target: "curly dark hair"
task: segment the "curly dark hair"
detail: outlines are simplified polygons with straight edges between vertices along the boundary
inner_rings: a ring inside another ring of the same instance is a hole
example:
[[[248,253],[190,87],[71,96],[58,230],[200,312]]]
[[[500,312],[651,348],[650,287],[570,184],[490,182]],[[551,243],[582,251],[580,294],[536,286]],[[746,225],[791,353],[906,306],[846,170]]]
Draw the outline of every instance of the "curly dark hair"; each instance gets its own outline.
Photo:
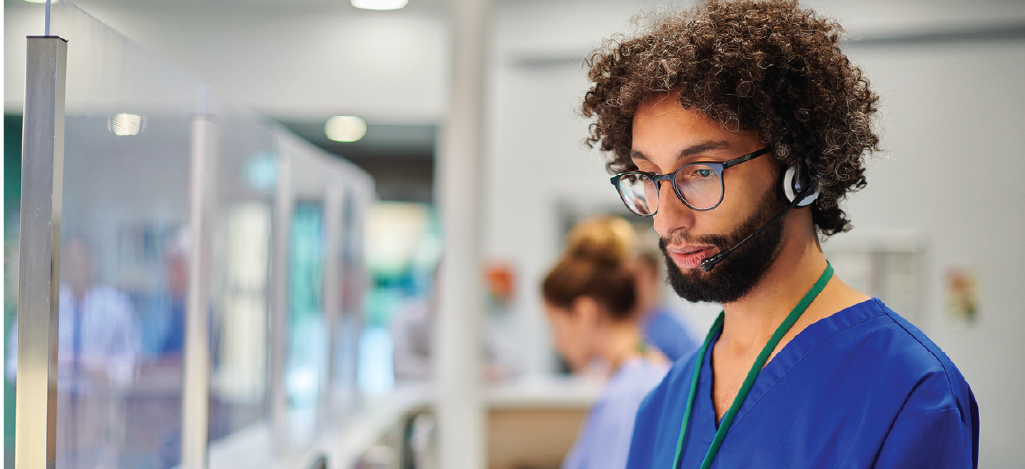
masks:
[[[866,185],[862,155],[879,150],[879,139],[872,129],[871,120],[879,100],[859,68],[851,63],[839,47],[843,27],[789,0],[731,1],[708,0],[691,11],[656,14],[645,18],[650,24],[640,36],[610,38],[586,60],[593,86],[586,95],[581,111],[585,117],[598,117],[591,125],[587,143],[612,153],[606,166],[611,173],[635,169],[630,159],[633,117],[638,107],[652,96],[678,91],[682,107],[699,111],[732,132],[757,131],[760,138],[774,149],[775,158],[788,167],[803,159],[819,181],[819,196],[813,207],[813,220],[823,237],[849,230],[852,226],[837,201]]]

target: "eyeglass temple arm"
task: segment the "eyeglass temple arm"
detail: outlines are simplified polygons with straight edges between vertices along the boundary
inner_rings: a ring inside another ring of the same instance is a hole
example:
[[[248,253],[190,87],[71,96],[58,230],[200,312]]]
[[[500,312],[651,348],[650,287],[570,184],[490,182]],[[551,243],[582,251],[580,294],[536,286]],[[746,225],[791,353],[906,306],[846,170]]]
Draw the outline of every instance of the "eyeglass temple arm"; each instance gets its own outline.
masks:
[[[763,155],[772,151],[772,147],[767,147],[762,149],[746,155],[741,156],[737,158],[727,161],[722,164],[723,169],[748,161],[757,157]]]

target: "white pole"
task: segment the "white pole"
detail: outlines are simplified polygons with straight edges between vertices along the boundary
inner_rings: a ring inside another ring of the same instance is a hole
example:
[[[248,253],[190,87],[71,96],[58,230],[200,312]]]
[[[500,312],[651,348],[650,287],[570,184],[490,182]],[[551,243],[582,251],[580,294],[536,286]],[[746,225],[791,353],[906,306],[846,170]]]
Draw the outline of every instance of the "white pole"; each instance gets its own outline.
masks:
[[[336,367],[335,357],[339,338],[337,333],[341,315],[341,294],[340,289],[342,272],[341,257],[342,218],[344,207],[344,188],[333,173],[326,190],[324,206],[324,244],[322,284],[324,327],[327,332],[327,356],[320,380],[320,401],[317,421],[318,429],[325,430],[334,412],[334,371]]]
[[[268,372],[270,407],[273,441],[273,453],[276,459],[284,459],[291,449],[286,388],[284,382],[288,335],[288,280],[290,237],[294,199],[292,192],[291,169],[292,171],[291,156],[288,152],[281,152],[278,157],[278,171],[273,220],[271,273],[271,304],[268,335]],[[277,148],[281,148],[280,139]]]
[[[454,469],[484,468],[486,464],[486,411],[483,400],[481,322],[483,307],[481,272],[482,261],[483,193],[482,176],[486,55],[490,18],[490,0],[452,0],[451,5],[453,52],[451,107],[439,143],[436,184],[444,238],[444,251],[441,269],[440,304],[436,317],[434,370],[437,386],[436,409],[439,426],[439,467]]]
[[[190,162],[188,280],[184,358],[182,408],[181,467],[191,469],[206,469],[207,463],[210,370],[209,289],[209,251],[207,241],[209,237],[213,199],[212,183],[216,166],[215,124],[207,112],[208,91],[204,89],[200,114],[193,119]]]

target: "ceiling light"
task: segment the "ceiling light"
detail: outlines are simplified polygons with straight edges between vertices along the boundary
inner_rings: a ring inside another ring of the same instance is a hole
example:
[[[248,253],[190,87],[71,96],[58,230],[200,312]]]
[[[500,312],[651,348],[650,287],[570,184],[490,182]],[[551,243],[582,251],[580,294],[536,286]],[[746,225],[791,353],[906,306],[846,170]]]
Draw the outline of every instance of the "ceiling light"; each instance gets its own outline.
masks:
[[[367,127],[364,120],[355,116],[335,116],[328,119],[325,124],[325,133],[330,140],[341,142],[354,142],[360,140],[366,133]]]
[[[407,4],[409,0],[351,0],[352,6],[362,9],[375,10],[394,10],[404,8]]]
[[[47,0],[24,0],[25,2],[32,3],[37,3],[41,4],[42,3],[46,3]]]
[[[127,113],[120,113],[108,119],[108,129],[118,136],[130,136],[137,135],[144,130],[146,121],[145,117],[139,115]]]

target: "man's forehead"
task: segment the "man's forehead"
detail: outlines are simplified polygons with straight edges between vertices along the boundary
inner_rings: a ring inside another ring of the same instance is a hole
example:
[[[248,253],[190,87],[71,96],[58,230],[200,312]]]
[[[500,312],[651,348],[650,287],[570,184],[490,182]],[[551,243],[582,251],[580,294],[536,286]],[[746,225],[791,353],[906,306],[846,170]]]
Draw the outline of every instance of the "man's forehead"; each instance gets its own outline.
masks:
[[[679,89],[674,91],[651,94],[644,98],[638,106],[635,115],[644,112],[653,112],[657,114],[665,113],[674,108],[685,109],[679,102]]]
[[[707,139],[705,140],[683,145],[676,154],[676,159],[682,159],[693,156],[698,155],[717,150],[731,150],[735,146],[730,142],[725,140]],[[633,149],[630,156],[633,161],[650,161],[649,157],[640,150]]]

